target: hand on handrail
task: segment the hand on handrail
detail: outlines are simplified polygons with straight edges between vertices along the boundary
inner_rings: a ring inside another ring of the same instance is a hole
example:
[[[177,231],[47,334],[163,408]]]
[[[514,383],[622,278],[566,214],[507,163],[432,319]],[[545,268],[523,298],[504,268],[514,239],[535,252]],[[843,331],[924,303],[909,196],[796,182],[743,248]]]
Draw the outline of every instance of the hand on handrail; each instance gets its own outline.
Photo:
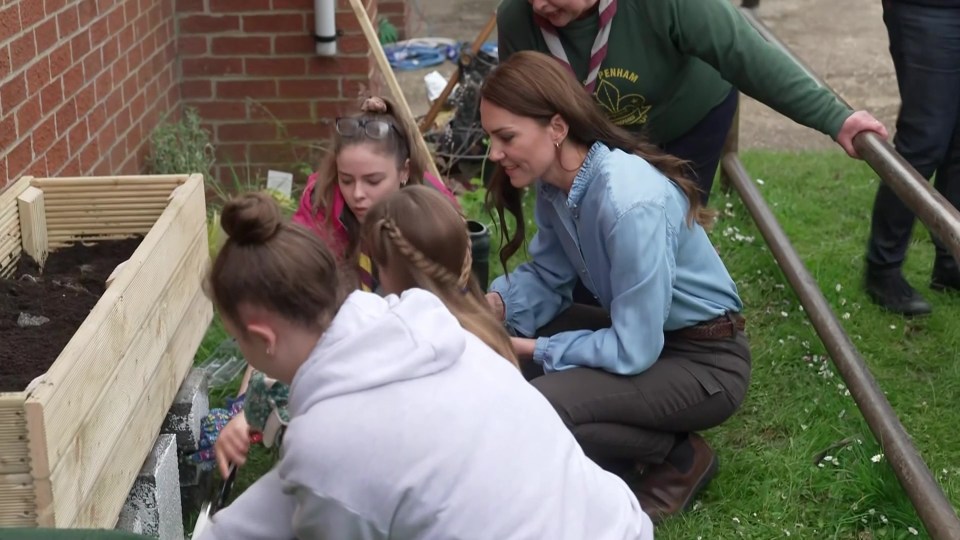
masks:
[[[862,132],[867,131],[871,131],[876,133],[885,140],[889,135],[885,126],[878,120],[866,111],[861,110],[855,112],[847,117],[837,135],[836,141],[846,152],[849,156],[857,159],[861,159],[858,153],[853,146],[853,139]]]

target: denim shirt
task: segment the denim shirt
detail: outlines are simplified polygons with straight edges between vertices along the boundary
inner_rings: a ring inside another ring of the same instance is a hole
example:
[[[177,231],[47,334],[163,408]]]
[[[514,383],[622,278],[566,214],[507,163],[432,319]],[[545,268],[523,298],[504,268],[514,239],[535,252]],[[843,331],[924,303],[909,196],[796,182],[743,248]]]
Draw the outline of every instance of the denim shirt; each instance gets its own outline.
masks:
[[[538,181],[535,217],[538,229],[529,246],[530,261],[523,264],[508,276],[497,278],[489,288],[502,296],[506,310],[506,326],[515,333],[529,337],[572,304],[572,292],[578,276],[612,317],[612,327],[595,331],[571,331],[537,339],[533,359],[548,372],[577,367],[592,367],[623,375],[635,375],[649,368],[658,358],[664,345],[664,331],[681,329],[743,308],[735,284],[701,225],[687,223],[688,200],[676,185],[641,157],[595,143],[591,148],[568,194],[542,181]]]

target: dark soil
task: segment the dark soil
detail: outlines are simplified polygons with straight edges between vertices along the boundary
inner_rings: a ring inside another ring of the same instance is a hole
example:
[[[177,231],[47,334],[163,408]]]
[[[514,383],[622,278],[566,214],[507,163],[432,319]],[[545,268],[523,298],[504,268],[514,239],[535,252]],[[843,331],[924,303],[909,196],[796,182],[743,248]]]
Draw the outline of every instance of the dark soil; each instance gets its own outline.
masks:
[[[0,280],[0,392],[20,392],[36,377],[46,372],[78,329],[105,291],[105,282],[116,266],[130,257],[143,238],[138,237],[125,240],[106,241],[90,245],[77,244],[56,250],[49,255],[42,273],[35,262],[24,254],[12,278]],[[21,313],[31,316],[40,316],[50,319],[39,326],[20,326]]]

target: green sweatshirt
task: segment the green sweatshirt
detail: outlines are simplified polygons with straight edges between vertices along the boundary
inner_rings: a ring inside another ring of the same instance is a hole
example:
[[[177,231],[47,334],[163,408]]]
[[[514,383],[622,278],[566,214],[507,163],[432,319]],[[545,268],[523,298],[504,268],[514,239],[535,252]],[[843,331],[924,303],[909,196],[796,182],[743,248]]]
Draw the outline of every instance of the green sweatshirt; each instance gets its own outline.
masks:
[[[795,121],[835,138],[843,122],[852,112],[755,31],[728,0],[618,0],[617,11],[612,20],[607,54],[599,72],[594,97],[616,124],[635,132],[644,130],[653,143],[668,143],[689,131],[729,94],[732,84],[745,93]],[[530,49],[550,54],[540,30],[534,22],[532,8],[528,0],[502,0],[497,13],[499,54],[502,62],[513,52]],[[570,62],[579,79],[585,80],[590,51],[598,31],[599,19],[595,11],[590,17],[574,21],[558,31]]]

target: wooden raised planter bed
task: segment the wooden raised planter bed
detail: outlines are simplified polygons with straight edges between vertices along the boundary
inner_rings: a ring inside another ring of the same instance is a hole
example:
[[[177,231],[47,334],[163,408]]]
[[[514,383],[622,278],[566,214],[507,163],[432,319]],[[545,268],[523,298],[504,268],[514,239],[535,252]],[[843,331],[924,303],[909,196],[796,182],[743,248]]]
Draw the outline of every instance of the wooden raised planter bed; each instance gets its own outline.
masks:
[[[212,317],[212,307],[200,285],[209,258],[204,187],[201,175],[76,178],[22,178],[0,193],[0,276],[9,277],[21,255],[47,247],[51,253],[78,240],[89,242],[145,235],[129,260],[119,268],[110,285],[52,365],[23,392],[0,393],[0,527],[113,528],[128,493],[159,432],[160,427]]]

